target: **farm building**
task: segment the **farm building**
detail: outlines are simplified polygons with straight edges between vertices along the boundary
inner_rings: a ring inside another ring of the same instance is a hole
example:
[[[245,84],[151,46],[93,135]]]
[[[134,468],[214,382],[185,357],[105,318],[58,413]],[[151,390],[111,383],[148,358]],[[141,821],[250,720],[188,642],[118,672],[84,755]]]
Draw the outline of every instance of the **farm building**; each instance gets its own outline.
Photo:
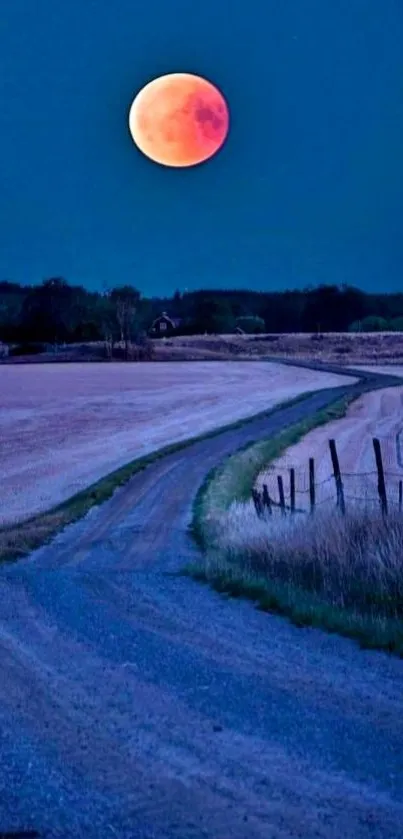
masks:
[[[177,318],[170,318],[166,312],[162,312],[160,316],[154,320],[149,330],[149,334],[155,336],[166,335],[171,333],[181,325],[183,319]]]

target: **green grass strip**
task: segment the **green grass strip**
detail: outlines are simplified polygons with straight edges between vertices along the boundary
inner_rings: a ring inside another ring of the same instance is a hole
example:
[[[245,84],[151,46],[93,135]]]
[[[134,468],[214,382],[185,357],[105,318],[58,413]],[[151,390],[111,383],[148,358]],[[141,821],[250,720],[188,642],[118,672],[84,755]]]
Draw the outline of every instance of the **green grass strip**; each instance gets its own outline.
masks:
[[[295,625],[301,628],[315,628],[338,634],[357,641],[362,648],[381,650],[403,658],[403,622],[389,618],[384,619],[368,616],[349,610],[339,609],[323,601],[315,594],[273,579],[255,577],[232,567],[225,567],[217,560],[217,564],[210,562],[191,564],[186,567],[182,573],[200,582],[209,584],[215,591],[233,598],[240,598],[252,600],[260,611],[275,613],[287,618]]]
[[[345,417],[350,404],[357,398],[357,394],[348,394],[340,400],[308,417],[299,423],[290,426],[274,437],[257,443],[249,443],[227,458],[224,463],[210,471],[197,492],[193,505],[193,516],[191,529],[198,545],[205,551],[213,546],[214,536],[209,524],[212,515],[226,510],[233,501],[245,501],[250,498],[252,488],[257,477],[264,467],[282,455],[288,448],[296,443],[310,431],[331,421]]]

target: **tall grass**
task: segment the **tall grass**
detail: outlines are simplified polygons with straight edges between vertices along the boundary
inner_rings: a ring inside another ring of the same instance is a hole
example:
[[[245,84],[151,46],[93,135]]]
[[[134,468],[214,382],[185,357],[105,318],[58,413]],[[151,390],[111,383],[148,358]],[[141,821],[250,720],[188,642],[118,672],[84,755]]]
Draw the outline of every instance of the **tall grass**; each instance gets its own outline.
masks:
[[[385,518],[378,512],[356,506],[349,507],[344,517],[334,506],[320,509],[313,515],[305,514],[284,517],[277,513],[264,519],[257,519],[253,503],[234,502],[221,517],[215,548],[219,553],[223,564],[245,570],[249,575],[262,576],[312,592],[332,607],[351,609],[374,618],[403,617],[403,516],[396,511]]]
[[[203,549],[208,548],[214,541],[216,533],[221,528],[221,516],[230,506],[233,501],[247,501],[251,495],[251,490],[263,468],[283,454],[288,448],[296,443],[311,430],[334,420],[344,417],[350,404],[357,398],[357,394],[349,393],[334,403],[299,422],[285,429],[274,437],[252,444],[247,444],[225,460],[224,464],[211,470],[197,492],[193,508],[193,518],[192,529],[196,540]]]
[[[187,573],[210,584],[219,591],[251,598],[263,609],[286,615],[299,625],[316,626],[358,639],[362,646],[380,648],[403,656],[403,515],[396,510],[384,518],[379,510],[369,506],[349,505],[344,517],[334,504],[317,509],[314,515],[298,514],[283,516],[278,512],[258,518],[250,497],[251,489],[260,470],[309,431],[306,421],[288,429],[273,439],[250,446],[230,457],[220,468],[213,471],[199,491],[194,508],[194,535],[204,550],[203,561],[187,569]],[[344,400],[333,407],[310,418],[308,424],[312,427],[344,414],[350,400]]]

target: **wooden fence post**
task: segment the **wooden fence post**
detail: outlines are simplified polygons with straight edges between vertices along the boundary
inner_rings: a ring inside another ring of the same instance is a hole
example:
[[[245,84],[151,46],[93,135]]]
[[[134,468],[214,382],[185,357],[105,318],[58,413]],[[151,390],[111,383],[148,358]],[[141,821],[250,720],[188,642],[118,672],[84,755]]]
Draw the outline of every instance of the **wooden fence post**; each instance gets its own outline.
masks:
[[[314,462],[314,458],[309,458],[309,482],[310,504],[310,510],[311,514],[314,513],[315,507],[315,477]]]
[[[252,490],[252,496],[256,512],[259,519],[262,515],[262,505],[260,495],[258,491],[254,488]]]
[[[272,513],[272,509],[270,497],[268,492],[268,488],[266,484],[263,484],[263,505],[268,509],[270,516]]]
[[[295,470],[294,468],[290,468],[290,505],[291,513],[295,513]]]
[[[403,482],[400,478],[399,483],[399,510],[400,514],[402,512],[403,500]]]
[[[382,514],[386,516],[388,511],[385,480],[383,466],[380,442],[378,438],[373,438],[373,444],[375,455],[376,463],[378,474],[378,490],[380,501]]]
[[[330,439],[329,442],[330,451],[332,462],[334,476],[336,485],[337,501],[337,506],[339,506],[342,514],[345,515],[345,502],[343,482],[342,481],[337,451],[336,447],[336,443],[334,439]]]
[[[286,511],[285,506],[285,497],[284,493],[283,480],[281,475],[278,475],[277,477],[279,493],[280,501],[280,505],[282,514],[285,515]]]

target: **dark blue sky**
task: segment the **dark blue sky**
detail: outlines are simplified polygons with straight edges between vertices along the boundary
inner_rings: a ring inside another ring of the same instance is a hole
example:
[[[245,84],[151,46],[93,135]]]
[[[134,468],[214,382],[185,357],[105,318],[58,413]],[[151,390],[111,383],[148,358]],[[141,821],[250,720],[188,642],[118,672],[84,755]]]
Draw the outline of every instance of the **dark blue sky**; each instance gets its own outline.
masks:
[[[170,294],[177,288],[226,287],[281,289],[325,282],[347,282],[368,290],[403,290],[403,0],[252,0],[144,0],[1,0],[0,31],[0,278],[33,284],[55,274],[93,289],[129,281],[147,295]],[[127,130],[127,112],[137,90],[156,75],[183,70],[207,76],[222,89],[231,109],[231,131],[224,149],[212,161],[187,170],[168,169],[149,162],[135,147]]]

